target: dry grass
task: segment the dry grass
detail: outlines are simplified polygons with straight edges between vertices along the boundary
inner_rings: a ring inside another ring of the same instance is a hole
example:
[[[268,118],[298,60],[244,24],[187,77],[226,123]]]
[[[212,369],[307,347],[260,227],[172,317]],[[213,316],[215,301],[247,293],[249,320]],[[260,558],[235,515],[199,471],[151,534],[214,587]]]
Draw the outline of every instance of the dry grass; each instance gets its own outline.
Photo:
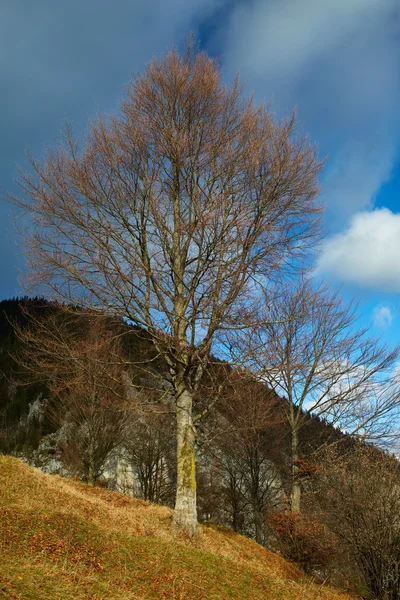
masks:
[[[351,597],[308,581],[294,565],[230,530],[214,526],[202,527],[194,540],[172,534],[170,527],[172,514],[169,509],[69,480],[43,474],[10,457],[0,457],[0,598],[24,600],[129,600],[133,599],[248,600],[344,600]]]

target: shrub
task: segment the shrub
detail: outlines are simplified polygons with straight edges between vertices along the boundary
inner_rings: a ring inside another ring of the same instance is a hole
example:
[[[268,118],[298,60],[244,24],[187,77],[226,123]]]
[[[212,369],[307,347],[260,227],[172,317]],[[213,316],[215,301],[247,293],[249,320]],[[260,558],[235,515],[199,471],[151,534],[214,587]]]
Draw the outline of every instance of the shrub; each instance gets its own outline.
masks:
[[[316,573],[320,575],[324,573],[329,565],[334,561],[336,553],[336,541],[332,533],[321,523],[302,513],[291,513],[288,511],[282,511],[271,514],[268,519],[268,523],[272,529],[276,539],[277,548],[283,556],[295,562],[301,566],[306,573]]]

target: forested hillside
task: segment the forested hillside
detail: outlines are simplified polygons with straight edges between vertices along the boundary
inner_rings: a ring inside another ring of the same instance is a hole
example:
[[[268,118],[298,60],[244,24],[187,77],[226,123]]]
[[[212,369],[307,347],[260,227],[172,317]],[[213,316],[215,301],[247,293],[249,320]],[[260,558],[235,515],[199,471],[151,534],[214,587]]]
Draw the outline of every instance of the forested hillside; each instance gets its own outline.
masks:
[[[83,464],[74,464],[64,441],[57,441],[57,434],[70,416],[64,411],[66,406],[71,407],[71,400],[65,390],[57,394],[46,385],[47,371],[36,366],[34,374],[20,361],[26,350],[26,340],[22,342],[14,328],[24,331],[32,314],[41,316],[50,312],[63,318],[63,309],[42,300],[24,298],[0,302],[1,392],[1,446],[3,451],[22,454],[42,468],[52,468],[46,462],[46,447],[53,469],[65,469],[87,480],[89,476]],[[233,462],[246,452],[258,454],[257,477],[261,477],[261,471],[273,463],[276,467],[279,481],[290,478],[290,437],[283,414],[286,400],[280,398],[266,386],[247,376],[236,373],[225,363],[215,359],[208,377],[199,393],[198,413],[202,416],[199,426],[201,434],[199,452],[202,457],[213,449],[206,461],[207,477],[212,477],[208,467],[213,455],[232,454],[229,460]],[[154,443],[158,448],[147,448],[149,464],[140,466],[143,482],[140,492],[147,499],[159,501],[163,489],[174,485],[174,424],[168,398],[168,372],[144,333],[121,323],[117,325],[123,329],[122,353],[129,367],[128,402],[122,405],[114,396],[110,402],[118,414],[118,424],[123,420],[124,434],[115,430],[116,446],[129,445],[139,461],[146,461],[145,451],[140,455],[136,438],[142,439],[142,445]],[[309,421],[302,431],[303,462],[327,441],[334,441],[343,438],[341,432],[315,417]],[[91,318],[80,315],[74,336],[85,340],[88,326],[81,323]],[[102,475],[106,467],[106,452],[92,483],[102,480]],[[232,517],[235,522],[243,520],[238,502]],[[203,513],[214,520],[210,498]],[[157,471],[157,476],[163,483],[152,484],[153,468]],[[200,473],[199,489],[207,485]],[[160,472],[156,466],[157,460],[164,464]],[[107,411],[110,407],[103,404],[98,411]],[[163,470],[168,471],[168,485],[164,479]],[[212,495],[217,499],[220,495],[216,490]],[[55,455],[61,463],[54,462]],[[86,415],[78,415],[83,421]],[[174,496],[170,490],[166,495]]]
[[[197,482],[198,514],[200,522],[228,527],[293,560],[309,574],[359,592],[371,589],[379,573],[380,581],[375,591],[392,586],[392,598],[396,598],[398,583],[392,570],[398,551],[398,520],[400,513],[397,462],[374,448],[357,442],[328,423],[310,414],[300,432],[300,453],[297,464],[296,480],[302,491],[301,512],[291,510],[290,499],[293,482],[290,429],[286,419],[287,399],[277,396],[268,386],[214,358],[199,393],[198,405]],[[117,321],[38,300],[14,300],[1,302],[1,442],[3,452],[14,455],[44,470],[122,492],[129,496],[173,507],[176,481],[175,429],[167,370],[144,332]],[[56,342],[65,344],[69,354],[63,356],[62,346],[57,345],[57,357],[34,364],[35,340],[42,344],[40,326],[44,322],[48,331],[63,335]],[[97,387],[94,399],[87,396],[88,375]],[[110,330],[118,338],[118,348],[109,344]],[[377,565],[376,553],[382,543],[386,545]],[[79,370],[70,367],[78,360]]]

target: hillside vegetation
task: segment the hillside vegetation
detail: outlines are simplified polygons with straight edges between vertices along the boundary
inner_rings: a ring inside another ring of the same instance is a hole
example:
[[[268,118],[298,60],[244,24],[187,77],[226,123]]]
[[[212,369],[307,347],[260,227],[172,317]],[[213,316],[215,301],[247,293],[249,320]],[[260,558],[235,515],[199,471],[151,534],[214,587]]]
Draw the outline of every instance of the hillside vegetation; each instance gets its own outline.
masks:
[[[227,529],[204,525],[194,540],[173,536],[170,526],[172,513],[170,509],[70,480],[44,474],[11,457],[0,457],[0,487],[1,511],[0,598],[42,600],[158,599],[256,599],[270,600],[321,599],[332,600],[351,597],[307,580],[295,566],[251,541]]]

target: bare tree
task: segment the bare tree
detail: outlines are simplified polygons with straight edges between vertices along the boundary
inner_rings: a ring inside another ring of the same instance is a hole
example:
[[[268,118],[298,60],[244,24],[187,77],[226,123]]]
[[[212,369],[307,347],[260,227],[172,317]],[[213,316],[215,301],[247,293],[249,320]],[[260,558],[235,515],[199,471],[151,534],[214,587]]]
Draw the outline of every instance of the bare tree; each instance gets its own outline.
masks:
[[[44,382],[51,393],[51,412],[53,421],[59,425],[64,425],[64,435],[60,445],[64,460],[72,468],[77,470],[90,483],[95,484],[102,472],[106,460],[112,450],[123,441],[128,387],[120,341],[121,331],[108,319],[103,316],[86,314],[50,304],[41,308],[22,308],[27,323],[20,325],[15,323],[14,330],[22,347],[13,355],[22,370],[22,375],[30,381]]]
[[[279,398],[270,390],[250,376],[232,373],[230,385],[226,387],[218,408],[224,419],[216,435],[215,447],[217,462],[225,484],[225,494],[231,514],[232,529],[244,531],[245,520],[250,521],[247,531],[260,544],[265,543],[265,515],[281,498],[281,482],[276,464],[278,440],[276,434],[281,415]],[[246,512],[248,519],[243,519]]]
[[[354,305],[345,305],[338,294],[332,293],[325,286],[315,287],[309,279],[301,279],[296,287],[284,286],[280,296],[273,304],[265,304],[264,324],[253,330],[251,336],[230,335],[230,352],[240,353],[260,378],[280,395],[286,398],[286,417],[291,435],[291,467],[292,477],[291,508],[294,513],[300,511],[301,491],[300,431],[314,417],[324,417],[332,424],[340,427],[347,432],[370,438],[376,436],[383,437],[387,432],[387,418],[398,404],[399,394],[398,382],[393,377],[393,368],[399,353],[398,347],[391,351],[375,339],[368,336],[368,331],[357,326],[357,317]]]
[[[138,483],[140,496],[144,499],[153,502],[170,505],[174,495],[176,479],[174,460],[174,441],[173,434],[174,428],[171,419],[172,415],[162,415],[154,412],[136,415],[127,430],[127,435],[124,443],[125,455],[132,468]]]
[[[321,166],[309,141],[296,133],[294,117],[276,123],[266,110],[244,99],[238,81],[229,89],[222,84],[216,63],[190,45],[183,58],[174,49],[159,62],[155,61],[129,86],[117,117],[98,118],[90,127],[83,150],[68,129],[63,143],[50,150],[41,164],[32,159],[34,174],[20,174],[23,197],[11,199],[32,217],[23,235],[28,264],[26,285],[54,298],[117,314],[146,329],[167,365],[175,402],[177,446],[177,486],[174,526],[194,534],[196,529],[195,424],[192,413],[194,393],[200,383],[218,330],[244,326],[259,288],[281,269],[294,265],[309,252],[318,231],[317,176]]]
[[[397,600],[400,595],[400,472],[398,460],[383,453],[375,448],[360,444],[346,455],[331,448],[324,456],[324,468],[320,475],[320,489],[319,496],[327,523],[349,549],[359,568],[364,584],[371,595],[379,600]]]

